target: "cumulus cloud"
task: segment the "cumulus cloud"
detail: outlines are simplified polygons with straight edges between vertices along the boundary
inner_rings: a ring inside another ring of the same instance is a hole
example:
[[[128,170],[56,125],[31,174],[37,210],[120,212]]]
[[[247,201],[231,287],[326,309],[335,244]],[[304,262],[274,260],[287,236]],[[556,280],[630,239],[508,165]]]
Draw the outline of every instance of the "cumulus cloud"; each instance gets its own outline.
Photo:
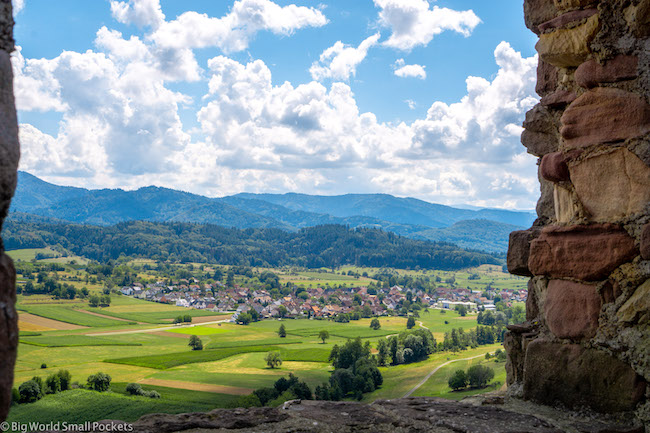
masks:
[[[332,46],[326,49],[320,56],[319,61],[312,64],[310,71],[312,78],[316,80],[322,80],[327,78],[343,80],[347,80],[356,74],[356,68],[365,58],[369,49],[377,43],[380,37],[380,33],[376,33],[362,41],[359,46],[355,48],[338,41]]]
[[[151,27],[156,28],[164,22],[165,18],[160,5],[159,0],[129,0],[128,2],[111,0],[110,4],[112,15],[118,21],[125,24],[134,24],[139,27]]]
[[[292,5],[282,7],[269,0],[240,0],[235,2],[230,12],[221,18],[210,17],[206,14],[202,14],[192,11],[185,12],[174,20],[165,22],[150,36],[159,46],[167,48],[200,48],[214,46],[219,48],[225,53],[237,52],[246,49],[257,33],[261,31],[268,31],[280,35],[290,35],[296,30],[307,27],[319,27],[327,24],[328,20],[322,12],[314,8]]]
[[[387,46],[402,50],[410,50],[417,46],[426,45],[432,40],[434,36],[448,30],[459,33],[467,37],[482,20],[471,10],[460,11],[434,6],[430,10],[428,0],[374,0],[375,5],[380,8],[379,17],[380,24],[391,29],[392,33],[388,40],[383,43]]]
[[[14,17],[17,14],[22,11],[25,5],[25,0],[12,0],[13,10]]]
[[[412,64],[406,65],[403,59],[399,59],[395,62],[395,66],[394,74],[399,77],[405,78],[410,77],[418,78],[424,80],[426,76],[425,66],[420,65],[416,64]]]

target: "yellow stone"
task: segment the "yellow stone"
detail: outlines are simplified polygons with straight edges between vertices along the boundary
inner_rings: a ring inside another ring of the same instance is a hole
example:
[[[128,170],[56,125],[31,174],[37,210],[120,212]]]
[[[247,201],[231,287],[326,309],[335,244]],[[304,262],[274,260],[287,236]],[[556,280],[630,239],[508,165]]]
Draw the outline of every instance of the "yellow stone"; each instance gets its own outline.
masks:
[[[574,192],[558,185],[554,185],[554,205],[556,220],[560,223],[568,223],[578,216],[580,208],[577,203],[577,198]]]
[[[544,61],[558,67],[576,67],[583,63],[587,57],[591,53],[589,46],[599,29],[599,19],[597,14],[588,18],[585,23],[573,28],[567,29],[559,29],[549,33],[542,34],[536,46],[538,52]]]
[[[638,287],[630,299],[621,307],[617,313],[617,316],[620,321],[631,322],[641,317],[636,316],[650,314],[650,280],[647,280],[645,283]]]
[[[646,206],[650,201],[650,168],[633,153],[624,148],[620,148],[613,152],[593,157],[569,167],[571,179],[578,197],[588,215],[590,220],[600,222],[619,220],[643,211]]]

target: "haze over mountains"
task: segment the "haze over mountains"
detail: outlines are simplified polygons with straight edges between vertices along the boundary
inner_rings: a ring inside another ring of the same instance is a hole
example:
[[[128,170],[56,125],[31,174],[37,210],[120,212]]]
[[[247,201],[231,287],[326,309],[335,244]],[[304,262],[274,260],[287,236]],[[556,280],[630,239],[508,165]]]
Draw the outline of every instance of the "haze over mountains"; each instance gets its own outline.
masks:
[[[85,224],[108,225],[130,220],[195,222],[242,228],[256,228],[271,227],[291,231],[323,224],[340,224],[355,227],[376,227],[415,239],[451,242],[463,247],[501,253],[507,249],[508,232],[528,226],[536,219],[534,213],[489,209],[461,209],[427,202],[412,198],[400,198],[385,194],[350,194],[335,196],[321,196],[291,193],[285,194],[258,194],[244,193],[221,198],[211,198],[170,189],[150,186],[131,191],[116,189],[91,190],[50,184],[26,172],[19,172],[18,184],[11,211]]]

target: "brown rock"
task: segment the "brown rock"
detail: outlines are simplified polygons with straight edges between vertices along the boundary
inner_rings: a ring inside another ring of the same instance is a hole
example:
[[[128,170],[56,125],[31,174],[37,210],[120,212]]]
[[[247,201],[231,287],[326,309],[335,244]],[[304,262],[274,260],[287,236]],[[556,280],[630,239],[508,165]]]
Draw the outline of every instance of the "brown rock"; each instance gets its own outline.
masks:
[[[610,88],[595,88],[577,98],[565,111],[561,118],[562,127],[560,131],[568,148],[579,148],[597,144],[621,141],[640,136],[650,131],[650,106],[638,95],[618,89]]]
[[[536,212],[539,218],[539,221],[541,225],[549,224],[555,217],[554,190],[554,184],[542,178],[538,172],[538,177],[540,184],[540,197],[536,205]]]
[[[633,30],[634,34],[638,37],[645,37],[650,36],[650,1],[646,0],[641,0],[638,5],[631,5],[627,8],[625,16],[629,27]]]
[[[561,15],[543,23],[538,26],[540,32],[544,32],[548,30],[552,30],[556,29],[565,28],[571,24],[590,17],[598,13],[598,9],[592,8],[591,9],[577,10],[565,13]]]
[[[0,253],[0,374],[0,420],[6,419],[11,402],[11,391],[13,384],[14,363],[17,355],[18,338],[17,313],[14,306],[16,301],[15,290],[15,271],[12,260],[5,253]]]
[[[542,156],[557,150],[559,143],[559,134],[552,115],[547,108],[539,104],[527,112],[523,125],[525,129],[521,137],[521,142],[528,150],[528,152],[536,156]]]
[[[578,197],[583,206],[593,221],[611,221],[624,218],[631,215],[643,212],[650,200],[650,168],[641,161],[636,155],[624,148],[619,148],[613,152],[592,157],[570,167],[571,179]]]
[[[581,216],[581,206],[577,196],[574,190],[566,188],[560,185],[555,184],[553,191],[553,199],[555,218],[559,223],[568,223]]]
[[[556,15],[557,9],[552,0],[524,0],[524,4],[523,6],[525,23],[528,29],[539,35],[538,25],[551,19]]]
[[[528,268],[528,258],[530,247],[530,242],[539,235],[539,230],[531,229],[511,232],[509,238],[509,245],[507,255],[507,263],[508,271],[512,274],[524,276],[532,276]]]
[[[537,71],[537,76],[536,91],[541,97],[556,90],[558,83],[558,68],[540,59],[538,62]]]
[[[613,281],[615,282],[606,281],[603,286],[601,290],[601,295],[604,303],[610,303],[615,301],[622,293],[619,282]]]
[[[564,10],[581,8],[597,4],[600,0],[554,0],[556,7],[560,10]]]
[[[617,312],[617,316],[620,321],[627,322],[645,322],[650,321],[650,280],[646,280],[642,285],[637,288],[633,294]]]
[[[587,281],[593,281],[604,280],[615,269],[622,264],[631,261],[638,253],[633,240],[622,228],[612,224],[561,227],[555,226],[546,227],[540,236],[532,241],[528,265],[529,270],[535,275],[545,275],[551,278],[571,278]]]
[[[650,223],[643,225],[640,242],[640,249],[641,255],[644,260],[650,260]]]
[[[543,105],[552,108],[560,108],[564,107],[574,101],[577,97],[576,92],[572,91],[565,90],[559,89],[554,92],[543,97],[540,102]]]
[[[580,65],[575,72],[575,77],[576,83],[582,87],[587,88],[595,87],[601,83],[612,83],[624,80],[632,79],[637,77],[638,58],[635,56],[620,55],[608,61],[603,66],[594,60],[590,60]]]
[[[601,307],[601,300],[594,285],[582,284],[564,280],[550,280],[545,303],[545,321],[552,333],[559,338],[589,338],[594,335],[598,327],[598,319]]]
[[[577,344],[567,344],[553,343],[539,339],[528,344],[524,370],[524,383],[523,388],[524,398],[551,405],[561,403],[572,408],[587,406],[597,411],[609,413],[632,410],[643,397],[646,385],[644,380],[636,374],[630,366],[604,352],[593,349],[586,349]]]
[[[535,284],[533,279],[529,279],[527,286],[526,311],[526,320],[531,321],[536,320],[540,313],[539,306],[538,292],[535,289]]]
[[[560,152],[552,152],[554,153],[547,154],[542,157],[540,165],[540,171],[542,176],[547,180],[553,182],[562,182],[570,180],[568,167],[565,161],[564,155]]]
[[[591,52],[589,46],[599,29],[599,22],[598,15],[593,15],[587,19],[585,23],[570,29],[559,29],[549,33],[542,34],[536,46],[536,48],[542,60],[558,67],[575,67],[583,63]]]

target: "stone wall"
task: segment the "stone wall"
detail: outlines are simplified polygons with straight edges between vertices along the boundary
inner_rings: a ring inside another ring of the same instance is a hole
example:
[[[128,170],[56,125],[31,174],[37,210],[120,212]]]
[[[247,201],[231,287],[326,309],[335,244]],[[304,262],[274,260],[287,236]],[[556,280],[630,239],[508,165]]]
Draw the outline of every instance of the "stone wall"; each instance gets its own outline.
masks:
[[[18,129],[13,90],[13,78],[10,55],[14,48],[13,31],[12,5],[10,0],[0,0],[0,229],[8,211],[11,198],[15,190],[19,155]],[[12,261],[4,252],[4,248],[0,239],[0,420],[5,419],[11,402],[11,390],[13,383],[13,372],[18,341],[17,316],[15,308],[15,272]]]
[[[512,274],[530,276],[526,323],[511,327],[506,339],[509,394],[548,404],[561,404],[573,408],[586,406],[601,412],[636,411],[640,418],[650,423],[650,187],[650,0],[524,0],[526,26],[540,37],[536,47],[539,55],[537,91],[542,99],[526,116],[522,141],[528,152],[538,157],[541,195],[537,207],[538,218],[531,229],[511,233],[507,266]]]

